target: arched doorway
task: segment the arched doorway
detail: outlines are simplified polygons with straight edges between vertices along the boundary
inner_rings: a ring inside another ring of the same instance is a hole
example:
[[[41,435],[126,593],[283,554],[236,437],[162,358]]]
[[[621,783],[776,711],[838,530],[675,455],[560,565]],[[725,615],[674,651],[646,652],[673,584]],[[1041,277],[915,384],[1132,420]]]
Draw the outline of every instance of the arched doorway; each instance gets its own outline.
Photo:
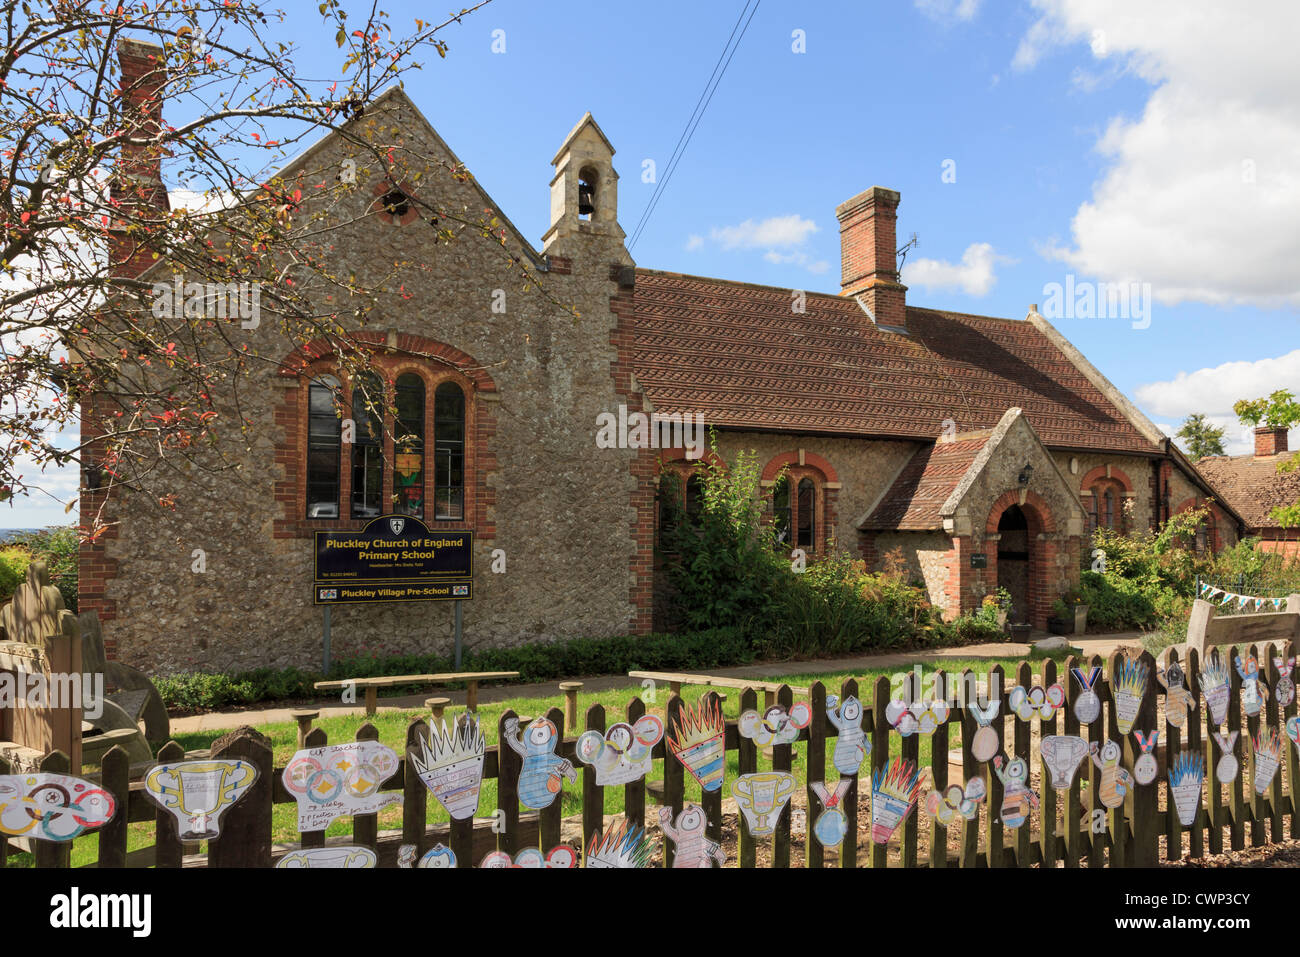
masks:
[[[997,530],[999,537],[997,551],[997,584],[999,588],[1005,588],[1011,596],[1012,605],[1011,620],[1015,622],[1033,621],[1033,585],[1031,573],[1031,542],[1028,516],[1019,505],[1010,505],[998,519]]]

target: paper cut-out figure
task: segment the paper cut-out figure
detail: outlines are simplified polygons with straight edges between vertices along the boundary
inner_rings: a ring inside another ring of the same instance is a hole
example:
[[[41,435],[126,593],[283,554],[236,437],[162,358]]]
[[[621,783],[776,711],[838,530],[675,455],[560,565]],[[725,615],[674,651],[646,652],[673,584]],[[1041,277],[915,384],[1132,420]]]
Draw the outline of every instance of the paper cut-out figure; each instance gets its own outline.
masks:
[[[1296,661],[1294,655],[1285,659],[1275,656],[1273,662],[1280,675],[1274,689],[1279,709],[1283,709],[1289,706],[1295,699],[1295,685],[1292,676]]]
[[[276,869],[364,869],[377,867],[377,857],[374,851],[364,846],[341,845],[331,847],[296,849],[288,852],[279,859],[275,865]]]
[[[519,851],[513,859],[505,852],[499,850],[490,852],[480,861],[479,869],[568,869],[577,867],[578,854],[570,845],[562,844],[552,849],[549,853],[543,856],[539,848],[531,847]]]
[[[1170,790],[1180,824],[1185,827],[1191,827],[1196,821],[1205,771],[1204,757],[1199,752],[1183,751],[1172,758],[1169,769]]]
[[[409,844],[400,845],[398,853],[398,867],[406,869],[454,869],[457,865],[457,860],[453,850],[440,843],[435,843],[417,862],[415,857],[417,849],[417,845]]]
[[[1120,734],[1127,734],[1131,732],[1146,691],[1148,672],[1147,666],[1139,660],[1127,658],[1121,663],[1118,676],[1113,676],[1112,691],[1116,723]]]
[[[917,733],[931,736],[947,719],[949,711],[947,703],[943,700],[919,701],[908,704],[900,699],[891,699],[887,704],[885,710],[886,721],[905,738]]]
[[[90,782],[74,776],[47,772],[0,775],[0,833],[48,841],[61,842],[73,840],[89,828],[96,828],[110,821],[118,809],[113,795]]]
[[[561,791],[563,777],[576,782],[577,774],[571,762],[555,754],[559,736],[555,725],[544,717],[535,718],[520,736],[517,718],[509,717],[504,724],[505,741],[523,760],[518,785],[518,796],[522,805],[531,809],[543,809],[552,804]]]
[[[753,740],[760,748],[793,743],[798,737],[799,731],[811,722],[811,710],[806,703],[793,704],[788,713],[782,705],[769,706],[761,716],[756,710],[748,710],[740,715],[737,726],[740,736]]]
[[[1101,771],[1098,793],[1099,800],[1105,808],[1113,809],[1122,805],[1129,790],[1135,783],[1131,773],[1121,765],[1121,746],[1116,742],[1107,740],[1100,750],[1096,742],[1090,743],[1089,748],[1094,762]]]
[[[1195,702],[1190,692],[1185,686],[1186,676],[1179,662],[1172,662],[1167,669],[1158,672],[1157,677],[1166,690],[1165,705],[1166,721],[1176,728],[1182,728],[1189,713],[1195,710]]]
[[[1211,723],[1216,727],[1223,724],[1226,718],[1230,694],[1228,665],[1214,652],[1207,658],[1201,674],[1201,690],[1206,700]]]
[[[1287,735],[1296,747],[1299,755],[1300,753],[1300,717],[1292,717],[1287,719],[1285,727]]]
[[[1157,745],[1159,734],[1159,730],[1154,730],[1145,736],[1141,731],[1133,731],[1141,753],[1134,762],[1133,776],[1138,784],[1146,785],[1154,781],[1158,773],[1158,768],[1154,751]]]
[[[697,804],[687,803],[674,822],[671,807],[660,807],[659,812],[660,825],[666,837],[673,842],[675,852],[672,868],[711,868],[715,864],[720,867],[726,864],[726,855],[720,844],[709,839],[706,833],[707,819],[704,810]]]
[[[950,786],[944,791],[932,791],[927,798],[927,810],[940,826],[947,828],[959,815],[967,820],[974,820],[978,816],[979,806],[987,796],[987,791],[982,777],[974,777],[967,782],[965,788],[955,785]]]
[[[1045,689],[1039,686],[1034,686],[1028,689],[1017,685],[1011,689],[1008,701],[1010,709],[1021,721],[1027,722],[1036,716],[1043,720],[1050,720],[1059,708],[1063,707],[1065,702],[1065,690],[1058,682]]]
[[[1003,757],[999,756],[993,759],[994,770],[1005,788],[1000,813],[1001,820],[1007,829],[1017,829],[1028,819],[1031,809],[1039,807],[1038,796],[1028,787],[1028,765],[1023,759],[1017,758],[1004,765]]]
[[[664,735],[664,723],[658,716],[647,714],[638,719],[634,726],[624,722],[615,723],[605,733],[591,729],[578,737],[575,748],[579,760],[596,768],[596,784],[603,786],[626,784],[644,777],[651,769],[653,748]]]
[[[739,776],[732,784],[732,794],[745,819],[751,835],[757,838],[770,836],[774,833],[780,815],[797,786],[796,778],[791,774],[783,771],[766,771]]]
[[[1262,795],[1267,791],[1275,776],[1282,757],[1284,746],[1283,738],[1280,732],[1272,728],[1261,728],[1254,740],[1254,788],[1257,794]]]
[[[916,764],[903,758],[894,758],[887,767],[873,771],[871,814],[872,823],[871,836],[873,842],[886,845],[900,823],[912,812],[916,805],[920,783],[920,777]]]
[[[826,701],[828,721],[838,730],[832,760],[837,770],[843,775],[856,775],[863,761],[871,752],[871,746],[862,729],[863,710],[860,701],[854,696],[848,696],[840,706],[836,695],[828,695]]]
[[[238,801],[252,788],[258,777],[258,769],[252,762],[233,759],[184,761],[154,766],[145,774],[144,791],[148,797],[175,817],[180,839],[190,841],[213,839],[219,836],[221,817],[227,809]]]
[[[1243,659],[1239,654],[1234,660],[1236,669],[1242,680],[1241,693],[1242,712],[1248,717],[1258,715],[1268,696],[1268,688],[1260,673],[1257,659],[1252,654]]]
[[[1214,740],[1218,743],[1221,753],[1215,769],[1216,779],[1221,783],[1229,783],[1236,779],[1240,769],[1238,760],[1234,752],[1234,746],[1239,736],[1239,731],[1232,731],[1222,735],[1216,731],[1211,732]]]
[[[284,770],[281,781],[297,801],[299,831],[323,830],[338,816],[374,813],[391,804],[402,802],[404,795],[400,792],[379,793],[382,785],[400,766],[396,753],[390,748],[376,741],[358,741],[297,751]]]
[[[411,753],[412,762],[417,774],[453,819],[461,820],[472,817],[477,810],[486,746],[476,713],[468,710],[456,718],[453,731],[449,734],[445,721],[421,740],[421,754]]]
[[[1101,702],[1093,688],[1102,673],[1101,666],[1093,666],[1086,672],[1081,668],[1072,668],[1071,672],[1080,685],[1082,690],[1075,698],[1073,706],[1074,715],[1081,725],[1090,725],[1100,716],[1101,708]]]
[[[607,829],[602,837],[598,840],[596,831],[592,833],[586,853],[584,867],[589,868],[648,868],[656,846],[643,829],[624,819],[618,827]]]
[[[1051,774],[1052,787],[1057,790],[1064,790],[1070,787],[1080,764],[1089,754],[1088,742],[1079,736],[1069,735],[1055,735],[1042,738],[1040,745],[1040,752]]]
[[[831,847],[839,845],[847,834],[848,823],[842,807],[842,799],[853,783],[851,777],[840,777],[833,789],[827,788],[824,782],[818,781],[812,783],[811,789],[820,801],[824,809],[814,822],[813,836],[823,847]]]
[[[999,736],[989,724],[997,717],[1001,704],[1000,698],[995,698],[982,708],[973,702],[967,706],[979,727],[972,739],[971,748],[973,756],[979,761],[986,762],[992,759],[998,752],[1001,746]]]
[[[703,790],[713,792],[721,788],[725,771],[725,725],[717,698],[701,698],[695,708],[683,707],[668,742],[669,748],[692,776],[699,782]]]

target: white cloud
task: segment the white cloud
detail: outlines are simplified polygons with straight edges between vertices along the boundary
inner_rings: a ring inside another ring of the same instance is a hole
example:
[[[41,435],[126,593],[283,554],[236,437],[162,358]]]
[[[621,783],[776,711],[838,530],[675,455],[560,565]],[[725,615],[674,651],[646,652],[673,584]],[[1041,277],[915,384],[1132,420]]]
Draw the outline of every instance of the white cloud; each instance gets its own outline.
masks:
[[[1185,0],[1031,0],[1042,16],[1023,36],[1012,65],[1023,70],[1038,64],[1054,44],[1085,42],[1097,59],[1117,57],[1110,65],[1141,77],[1154,87],[1140,118],[1114,117],[1096,145],[1110,166],[1072,221],[1072,246],[1054,248],[1050,254],[1081,272],[1106,280],[1150,282],[1159,302],[1243,303],[1271,307],[1300,304],[1300,228],[1300,101],[1292,95],[1297,79],[1293,38],[1300,33],[1300,5],[1290,0],[1258,0],[1247,17],[1229,3],[1186,4]],[[1076,79],[1076,88],[1086,89],[1090,80]]]
[[[1236,400],[1260,397],[1279,389],[1295,391],[1300,380],[1300,348],[1281,356],[1253,361],[1234,361],[1189,372],[1181,372],[1171,380],[1149,383],[1137,387],[1134,394],[1142,408],[1160,419],[1170,420],[1172,424],[1157,423],[1168,435],[1176,432],[1185,418],[1192,413],[1203,413],[1213,425],[1225,428],[1225,448],[1228,454],[1244,454],[1253,450],[1253,430],[1241,424],[1231,409]],[[1300,439],[1300,430],[1293,430],[1292,436]]]
[[[764,249],[763,259],[774,264],[792,264],[800,266],[815,274],[827,272],[830,264],[824,260],[817,260],[803,248],[810,236],[818,231],[815,222],[794,214],[760,220],[748,219],[738,224],[711,228],[707,241],[726,251]],[[697,234],[690,234],[686,246],[687,251],[695,251],[704,247],[706,238]]]
[[[959,288],[968,295],[978,297],[986,295],[996,283],[995,265],[1015,262],[1011,258],[997,253],[989,242],[971,243],[963,254],[961,262],[956,264],[941,260],[922,258],[906,261],[901,279],[904,285],[923,287],[927,289]]]
[[[971,21],[978,12],[982,0],[913,0],[915,8],[929,18],[937,22],[958,21]]]

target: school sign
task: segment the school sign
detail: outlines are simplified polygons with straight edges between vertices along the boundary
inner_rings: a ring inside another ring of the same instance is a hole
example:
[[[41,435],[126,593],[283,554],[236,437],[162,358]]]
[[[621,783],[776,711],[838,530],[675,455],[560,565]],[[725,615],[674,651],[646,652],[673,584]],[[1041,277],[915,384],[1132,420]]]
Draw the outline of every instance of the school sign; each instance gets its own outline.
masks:
[[[360,531],[316,531],[313,578],[313,604],[328,604],[429,600],[463,600],[472,598],[472,531],[431,530],[420,520],[409,516],[391,515],[372,520]]]

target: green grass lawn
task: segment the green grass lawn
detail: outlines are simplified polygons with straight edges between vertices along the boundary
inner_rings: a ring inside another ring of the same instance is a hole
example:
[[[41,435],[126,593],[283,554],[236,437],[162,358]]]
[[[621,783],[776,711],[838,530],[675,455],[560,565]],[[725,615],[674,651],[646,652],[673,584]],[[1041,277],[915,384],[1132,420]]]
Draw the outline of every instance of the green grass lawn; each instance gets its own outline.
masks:
[[[352,741],[366,719],[379,731],[379,741],[402,754],[410,720],[429,717],[423,710],[385,710],[367,719],[363,714],[323,718],[314,724],[325,731],[331,744]],[[497,744],[499,717],[509,708],[522,717],[535,718],[553,707],[563,708],[564,698],[559,692],[541,697],[521,697],[479,705],[481,725],[489,747]],[[838,694],[843,680],[850,677],[858,679],[860,700],[870,704],[875,680],[882,675],[890,677],[912,669],[911,664],[861,672],[799,672],[767,679],[805,687],[820,679],[828,692]],[[607,725],[624,716],[629,702],[638,695],[651,696],[631,678],[625,688],[578,695],[579,723],[585,725],[586,710],[597,703],[605,707]],[[1010,685],[1020,659],[953,659],[924,662],[922,675],[933,675],[938,663],[948,675],[959,675],[966,667],[984,679],[992,667],[1001,663]],[[271,741],[277,768],[287,764],[296,749],[297,727],[290,721],[256,726]],[[298,841],[297,814],[295,804],[278,804],[273,807],[273,840],[281,844]],[[582,810],[581,772],[576,782],[565,782],[561,797],[563,817],[578,815]],[[97,859],[98,839],[93,833],[74,841],[72,866],[88,865]],[[174,735],[174,739],[186,750],[206,749],[226,731],[210,731]],[[148,821],[129,825],[128,851],[152,845],[155,826]],[[497,806],[497,780],[484,779],[480,794],[479,813],[484,816]],[[398,803],[379,812],[379,830],[401,828],[402,806]],[[621,786],[605,789],[605,814],[615,814],[623,811],[624,791]],[[671,691],[662,685],[646,703],[647,710],[663,715]],[[731,721],[738,717],[741,692],[725,689],[724,715]],[[427,823],[446,823],[450,818],[432,794],[428,798]],[[794,774],[803,781],[807,743],[793,745]],[[325,832],[330,837],[351,834],[351,817],[337,818]],[[709,691],[708,687],[683,687],[682,700],[691,705]],[[727,777],[730,781],[738,775],[738,753],[727,751]],[[930,762],[930,737],[921,735],[919,746],[921,767]],[[700,786],[687,774],[686,800],[699,801]],[[9,866],[32,866],[29,854],[10,854]],[[954,749],[960,745],[960,724],[949,725],[949,746]],[[890,733],[890,751],[893,756],[901,752],[902,736]],[[656,763],[651,778],[662,778],[662,763]],[[839,777],[828,760],[828,783]],[[759,771],[771,767],[759,750]],[[1039,662],[1031,662],[1036,676],[1040,670]],[[447,718],[453,717],[460,709],[450,709]],[[573,729],[566,729],[566,737],[575,737]]]

